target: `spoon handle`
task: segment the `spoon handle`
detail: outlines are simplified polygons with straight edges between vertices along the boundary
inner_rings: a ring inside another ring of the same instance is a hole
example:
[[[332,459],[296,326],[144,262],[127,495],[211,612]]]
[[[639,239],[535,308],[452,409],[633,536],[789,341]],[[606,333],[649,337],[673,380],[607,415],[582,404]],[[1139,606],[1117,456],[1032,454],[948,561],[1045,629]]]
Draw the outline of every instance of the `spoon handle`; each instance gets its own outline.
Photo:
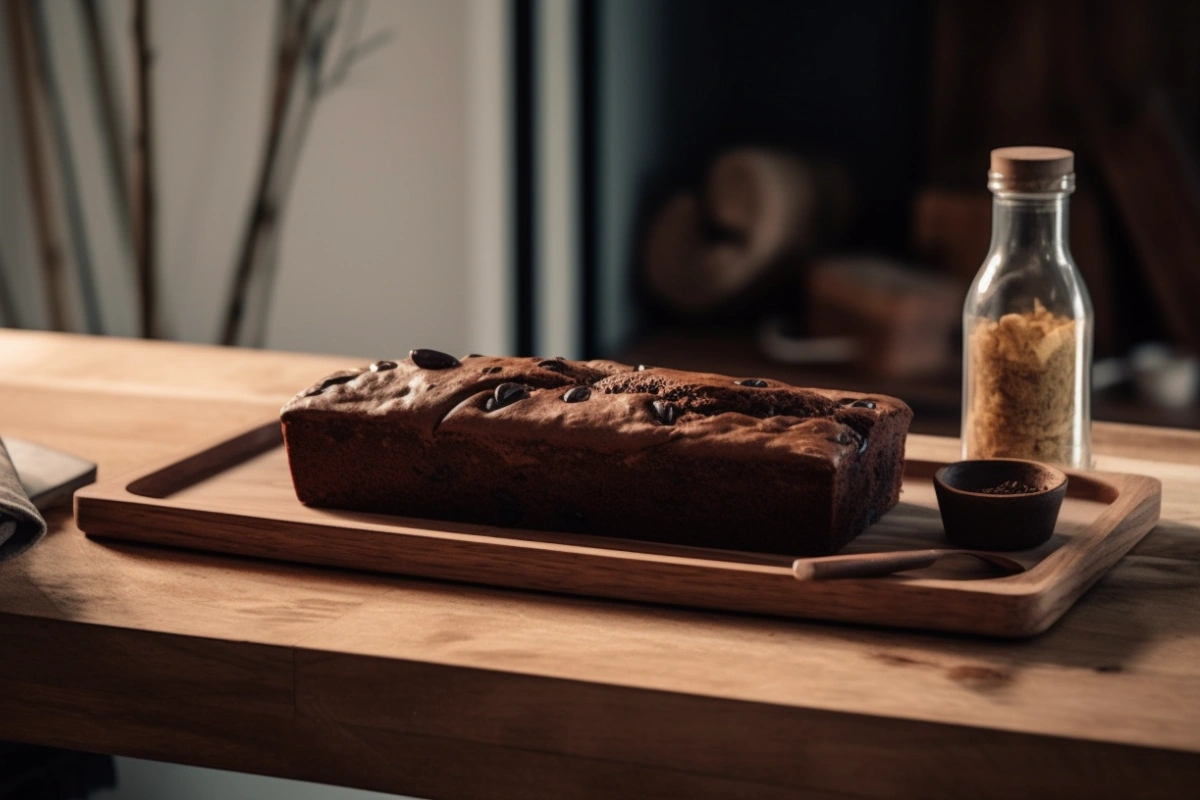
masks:
[[[796,578],[802,581],[885,576],[896,572],[917,569],[931,565],[946,552],[938,549],[928,549],[843,555],[796,560],[793,565],[793,571]]]
[[[946,556],[968,555],[984,561],[1003,573],[1012,575],[1023,572],[1027,569],[1023,564],[1009,557],[980,550],[939,549],[908,550],[844,555],[802,559],[797,559],[793,564],[793,573],[797,580],[810,581],[850,578],[877,577],[933,565],[937,560]]]

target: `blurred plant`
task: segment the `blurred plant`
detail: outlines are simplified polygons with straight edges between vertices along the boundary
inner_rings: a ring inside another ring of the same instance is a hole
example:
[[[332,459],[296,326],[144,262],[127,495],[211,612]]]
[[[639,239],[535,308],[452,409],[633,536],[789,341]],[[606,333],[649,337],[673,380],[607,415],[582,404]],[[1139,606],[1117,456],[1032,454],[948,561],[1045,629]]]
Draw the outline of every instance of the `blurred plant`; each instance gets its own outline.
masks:
[[[143,338],[158,338],[157,303],[157,209],[154,124],[153,109],[152,57],[149,42],[148,0],[134,0],[132,25],[133,29],[132,44],[134,68],[135,117],[132,195],[132,235],[137,275],[139,306],[139,329]]]
[[[249,309],[252,313],[250,343],[262,346],[279,252],[282,217],[318,100],[345,81],[354,63],[391,39],[391,31],[381,31],[363,39],[361,35],[367,0],[279,0],[276,45],[267,129],[252,204],[243,231],[222,329],[221,343],[228,345],[241,344]],[[340,28],[343,32],[339,53],[331,57],[332,45]]]
[[[85,332],[104,333],[101,303],[98,293],[82,195],[70,140],[66,109],[52,53],[46,3],[35,0],[7,0],[5,8],[26,172],[50,327],[56,330],[73,330],[65,243],[61,239],[51,176],[57,174],[74,263]],[[93,71],[94,88],[100,108],[107,160],[116,193],[122,232],[129,236],[132,224],[124,151],[107,48],[104,41],[99,1],[78,0]],[[137,250],[142,335],[155,336],[153,263],[154,221],[152,201],[138,204],[139,242],[145,245]],[[146,0],[134,0],[135,79],[139,93],[139,121],[149,116],[149,59],[145,24]],[[140,174],[142,197],[153,198],[153,169],[146,169]],[[19,325],[8,286],[4,285],[6,324]],[[148,125],[139,128],[138,151],[148,153],[153,138]],[[54,150],[54,162],[48,161],[45,142],[48,137]]]
[[[11,291],[11,284],[8,277],[7,264],[1,251],[0,254],[0,325],[11,327],[21,327],[21,322],[18,316]]]
[[[240,342],[249,317],[250,343],[262,344],[274,280],[283,213],[317,104],[328,92],[344,82],[356,61],[391,40],[390,30],[362,37],[367,0],[277,0],[277,20],[267,126],[250,210],[241,234],[232,283],[223,317],[221,341],[230,345]],[[82,197],[70,142],[67,118],[51,52],[45,5],[39,0],[4,0],[25,166],[50,327],[57,330],[72,330],[66,250],[59,229],[51,180],[57,172],[76,268],[85,331],[103,333],[102,309],[96,287]],[[160,336],[157,269],[158,214],[156,184],[153,60],[149,0],[133,0],[130,43],[133,61],[133,136],[125,136],[111,56],[104,33],[103,0],[78,0],[103,151],[123,241],[130,245],[135,269],[140,335],[149,338]],[[0,260],[0,324],[21,325],[4,260]],[[45,139],[49,138],[54,148],[54,162],[47,158]]]
[[[121,234],[125,244],[132,252],[132,209],[125,127],[119,108],[119,98],[111,67],[111,57],[105,32],[106,28],[103,0],[78,0],[77,7],[81,17],[89,67],[97,122],[105,155],[105,161]]]
[[[32,205],[33,218],[50,326],[56,330],[66,330],[68,326],[68,297],[62,245],[54,211],[39,108],[45,106],[44,84],[38,80],[31,32],[30,5],[24,0],[7,0],[5,21],[10,41],[10,55],[17,99],[27,185]]]
[[[29,5],[33,35],[32,39],[33,51],[55,151],[68,229],[75,258],[84,322],[84,330],[91,334],[103,333],[103,324],[92,259],[75,162],[70,144],[65,107],[51,54],[44,3],[34,2]]]

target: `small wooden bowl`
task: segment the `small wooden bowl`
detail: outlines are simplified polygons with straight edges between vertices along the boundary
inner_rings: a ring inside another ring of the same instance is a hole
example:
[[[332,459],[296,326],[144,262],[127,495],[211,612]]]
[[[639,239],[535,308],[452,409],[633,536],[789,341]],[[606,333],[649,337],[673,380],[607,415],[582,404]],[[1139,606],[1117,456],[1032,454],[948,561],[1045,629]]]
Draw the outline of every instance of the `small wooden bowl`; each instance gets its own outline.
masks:
[[[941,468],[934,476],[935,490],[946,536],[951,542],[964,547],[986,550],[1017,550],[1035,547],[1047,541],[1053,533],[1067,488],[1067,475],[1060,470],[1038,462],[1014,459],[961,460]]]

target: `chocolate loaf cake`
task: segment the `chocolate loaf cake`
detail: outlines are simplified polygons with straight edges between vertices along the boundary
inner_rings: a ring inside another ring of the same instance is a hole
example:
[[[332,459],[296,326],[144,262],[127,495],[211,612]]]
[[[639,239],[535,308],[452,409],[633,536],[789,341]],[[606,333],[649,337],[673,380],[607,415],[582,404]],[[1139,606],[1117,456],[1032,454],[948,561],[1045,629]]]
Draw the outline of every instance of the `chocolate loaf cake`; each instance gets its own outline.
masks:
[[[898,502],[910,408],[893,397],[797,388],[775,381],[697,373],[597,361],[469,356],[461,360],[436,351],[416,350],[404,362],[378,361],[366,368],[337,372],[297,395],[280,412],[296,496],[306,505],[802,556],[834,553]]]

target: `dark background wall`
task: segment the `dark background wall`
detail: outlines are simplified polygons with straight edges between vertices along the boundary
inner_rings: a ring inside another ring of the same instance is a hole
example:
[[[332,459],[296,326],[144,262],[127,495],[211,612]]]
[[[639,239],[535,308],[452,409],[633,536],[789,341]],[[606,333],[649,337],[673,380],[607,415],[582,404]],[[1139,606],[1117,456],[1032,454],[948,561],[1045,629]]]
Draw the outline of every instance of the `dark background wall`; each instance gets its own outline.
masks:
[[[761,143],[840,161],[851,172],[858,211],[845,239],[859,248],[907,249],[911,200],[923,171],[929,26],[927,3],[916,0],[869,0],[853,3],[730,2],[718,0],[609,0],[595,4],[585,16],[585,36],[595,36],[596,70],[595,95],[597,134],[594,151],[584,157],[597,159],[598,227],[598,351],[610,350],[634,335],[646,312],[633,290],[639,225],[669,191],[701,181],[707,163],[729,146]]]

